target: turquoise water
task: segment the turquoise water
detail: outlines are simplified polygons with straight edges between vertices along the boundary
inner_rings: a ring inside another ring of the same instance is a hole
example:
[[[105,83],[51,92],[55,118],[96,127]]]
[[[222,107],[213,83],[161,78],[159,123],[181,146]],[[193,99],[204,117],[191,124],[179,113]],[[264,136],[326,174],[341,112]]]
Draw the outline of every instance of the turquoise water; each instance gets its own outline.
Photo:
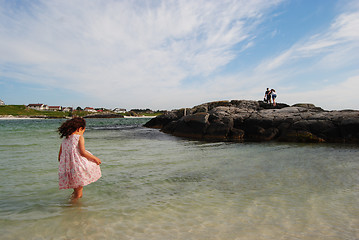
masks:
[[[185,140],[164,134],[156,130],[141,127],[148,119],[90,119],[85,134],[86,148],[102,160],[102,179],[84,188],[84,198],[72,205],[68,200],[72,190],[58,190],[57,173],[57,156],[60,143],[56,130],[63,120],[0,120],[0,239],[167,239],[254,239],[359,239],[359,147],[351,145],[266,143],[215,143]]]

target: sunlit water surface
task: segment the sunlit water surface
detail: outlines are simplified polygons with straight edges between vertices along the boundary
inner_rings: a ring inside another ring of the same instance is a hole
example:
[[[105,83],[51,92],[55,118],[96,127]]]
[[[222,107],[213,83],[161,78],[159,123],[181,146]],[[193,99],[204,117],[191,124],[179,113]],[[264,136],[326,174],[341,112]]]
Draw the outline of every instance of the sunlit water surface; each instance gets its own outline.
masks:
[[[58,190],[57,157],[60,142],[56,129],[63,120],[0,120],[0,239],[196,239],[254,239],[359,239],[359,147],[351,145],[266,143],[215,143],[185,140],[164,134],[156,130],[141,127],[149,119],[90,119],[85,134],[86,147],[103,161],[101,167],[103,176],[100,180],[85,187],[83,199],[74,204],[69,202],[70,190]]]

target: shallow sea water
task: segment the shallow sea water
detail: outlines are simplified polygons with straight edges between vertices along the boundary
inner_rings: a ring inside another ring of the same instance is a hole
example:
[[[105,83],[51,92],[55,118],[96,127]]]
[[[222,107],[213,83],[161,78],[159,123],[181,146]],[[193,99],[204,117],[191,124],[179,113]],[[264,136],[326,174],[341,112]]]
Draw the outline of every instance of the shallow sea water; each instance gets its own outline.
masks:
[[[359,146],[352,145],[266,143],[239,143],[191,141],[163,134],[157,130],[141,127],[149,119],[90,119],[85,134],[85,147],[102,160],[102,179],[84,187],[84,198],[72,205],[68,200],[72,190],[58,190],[57,161],[58,150],[61,142],[55,130],[63,120],[0,120],[0,239],[209,239],[231,240],[262,239],[359,239]]]

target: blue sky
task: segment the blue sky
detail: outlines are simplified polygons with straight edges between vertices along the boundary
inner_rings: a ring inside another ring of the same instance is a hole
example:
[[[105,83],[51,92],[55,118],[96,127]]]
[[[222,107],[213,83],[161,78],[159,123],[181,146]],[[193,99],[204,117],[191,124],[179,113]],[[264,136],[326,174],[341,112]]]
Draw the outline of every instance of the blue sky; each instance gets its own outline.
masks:
[[[355,0],[227,0],[180,0],[176,1],[168,0],[74,0],[70,1],[56,0],[0,0],[0,98],[7,104],[43,103],[53,105],[90,107],[172,109],[193,106],[210,101],[240,99],[261,100],[267,87],[276,89],[278,96],[277,100],[288,104],[303,103],[312,103],[325,109],[359,109],[357,98],[359,85],[359,1]]]

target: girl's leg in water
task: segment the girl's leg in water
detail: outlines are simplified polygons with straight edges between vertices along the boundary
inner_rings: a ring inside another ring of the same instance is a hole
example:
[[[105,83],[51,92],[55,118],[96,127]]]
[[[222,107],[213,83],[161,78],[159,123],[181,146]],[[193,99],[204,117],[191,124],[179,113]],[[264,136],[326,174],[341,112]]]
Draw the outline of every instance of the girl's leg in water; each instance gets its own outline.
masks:
[[[74,192],[72,198],[74,200],[81,198],[82,198],[83,194],[83,186],[81,186],[77,188],[74,188]]]

